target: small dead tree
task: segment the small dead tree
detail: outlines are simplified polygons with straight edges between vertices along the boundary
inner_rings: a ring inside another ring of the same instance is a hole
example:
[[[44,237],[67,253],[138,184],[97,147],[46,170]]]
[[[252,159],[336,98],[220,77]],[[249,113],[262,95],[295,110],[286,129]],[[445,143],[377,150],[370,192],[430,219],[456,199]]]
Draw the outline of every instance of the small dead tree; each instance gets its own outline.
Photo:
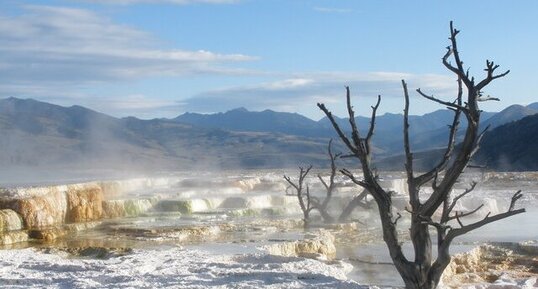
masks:
[[[329,214],[328,210],[328,206],[332,198],[333,192],[337,185],[335,182],[336,173],[337,173],[336,159],[340,157],[341,153],[334,154],[332,151],[332,138],[328,145],[328,155],[330,159],[331,165],[331,169],[329,178],[329,182],[327,183],[320,174],[316,175],[322,184],[326,191],[326,196],[321,203],[316,197],[314,200],[314,206],[319,212],[323,219],[325,223],[330,223],[334,222],[334,218]]]
[[[290,184],[286,189],[286,194],[290,195],[289,190],[293,187],[296,193],[291,193],[291,195],[296,195],[306,220],[308,220],[311,210],[317,210],[325,223],[332,223],[336,220],[328,211],[333,194],[338,185],[335,181],[338,169],[337,170],[336,161],[341,155],[341,153],[332,153],[332,138],[329,142],[327,150],[331,165],[331,168],[328,183],[321,174],[316,175],[325,189],[326,195],[322,202],[318,197],[311,196],[308,186],[306,196],[302,191],[304,180],[312,167],[311,165],[307,170],[300,167],[299,177],[299,181],[297,184],[292,182],[290,178],[286,176],[283,177]],[[369,206],[362,200],[365,200],[367,195],[367,190],[363,190],[360,194],[354,197],[346,206],[343,210],[338,219],[341,222],[347,220],[355,208],[360,206],[369,210]],[[309,221],[305,222],[305,225],[310,222]]]
[[[358,207],[360,207],[364,209],[370,209],[370,207],[366,199],[368,192],[367,190],[363,188],[363,190],[350,201],[344,208],[338,219],[339,222],[342,222],[347,221],[353,211]]]
[[[448,143],[444,154],[437,164],[431,170],[417,175],[413,169],[413,154],[410,147],[409,134],[409,96],[406,83],[402,80],[405,101],[404,116],[404,134],[405,168],[407,179],[411,219],[410,237],[414,250],[414,259],[410,260],[404,255],[398,235],[397,224],[402,214],[393,212],[392,193],[381,187],[372,164],[372,152],[371,139],[374,133],[376,111],[380,102],[380,96],[373,108],[370,126],[366,136],[362,137],[355,122],[355,114],[352,106],[349,87],[346,87],[347,108],[351,130],[351,137],[347,136],[337,123],[332,114],[323,104],[318,103],[318,107],[326,114],[340,138],[360,163],[362,171],[362,179],[344,168],[341,172],[370,193],[378,207],[384,241],[388,248],[392,260],[407,288],[431,289],[436,287],[444,270],[450,261],[449,247],[455,238],[492,222],[525,212],[525,209],[515,209],[515,203],[522,196],[520,190],[512,196],[508,210],[495,215],[488,214],[481,220],[466,224],[462,221],[463,217],[468,216],[479,210],[481,206],[467,213],[454,212],[456,202],[475,189],[476,183],[472,183],[468,189],[453,198],[450,195],[453,187],[475,153],[485,131],[479,132],[480,112],[477,102],[485,100],[481,96],[482,91],[491,81],[506,76],[509,72],[494,74],[499,66],[490,61],[486,61],[486,77],[477,83],[465,68],[459,54],[456,37],[460,31],[453,28],[450,21],[450,44],[442,59],[443,65],[457,76],[458,90],[457,97],[452,101],[445,101],[417,90],[419,94],[425,98],[443,105],[454,111],[454,118],[449,130]],[[464,138],[458,150],[453,150],[461,114],[467,119]],[[437,236],[437,259],[432,258],[432,242],[429,227],[435,228]],[[434,191],[430,196],[421,196],[421,188],[426,185],[430,185]],[[440,210],[440,217],[433,216]],[[452,57],[455,65],[448,60]],[[464,87],[466,91],[464,99],[463,92]]]
[[[310,213],[314,208],[310,194],[309,186],[304,184],[304,181],[307,176],[312,168],[312,165],[311,165],[306,169],[302,167],[298,168],[300,169],[297,183],[293,182],[288,176],[284,175],[284,179],[295,189],[299,204],[303,214],[304,227],[306,228],[309,223]]]

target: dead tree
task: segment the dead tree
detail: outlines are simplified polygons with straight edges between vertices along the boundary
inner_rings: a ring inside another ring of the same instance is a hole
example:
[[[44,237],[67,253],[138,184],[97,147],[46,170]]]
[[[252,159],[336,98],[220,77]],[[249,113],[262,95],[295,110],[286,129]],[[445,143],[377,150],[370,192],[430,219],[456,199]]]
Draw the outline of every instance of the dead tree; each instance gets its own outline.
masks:
[[[328,206],[332,198],[333,192],[336,187],[335,179],[337,171],[336,160],[340,155],[340,153],[334,154],[332,151],[332,138],[328,145],[328,154],[330,159],[331,165],[331,170],[329,178],[329,182],[327,183],[320,174],[316,175],[322,184],[326,191],[326,196],[322,203],[314,197],[314,206],[319,212],[323,219],[325,223],[330,223],[334,222],[334,218],[330,214],[328,211]]]
[[[338,219],[339,222],[343,222],[347,220],[351,214],[357,207],[361,207],[364,209],[371,209],[367,201],[366,203],[366,198],[369,192],[365,189],[363,189],[362,192],[355,196],[344,208]]]
[[[516,201],[522,196],[520,190],[512,196],[508,210],[495,215],[488,214],[478,221],[465,224],[462,218],[476,212],[479,208],[466,213],[453,212],[457,201],[472,191],[476,187],[474,183],[460,195],[451,198],[450,194],[454,185],[467,166],[470,160],[477,150],[481,139],[485,131],[479,132],[480,112],[478,105],[482,91],[491,81],[506,76],[510,71],[498,74],[494,73],[499,66],[490,61],[486,61],[486,77],[477,82],[469,75],[469,71],[465,69],[458,50],[456,38],[459,32],[450,21],[450,44],[442,59],[443,65],[457,76],[458,90],[457,97],[452,101],[445,101],[417,90],[419,94],[425,98],[443,105],[454,111],[454,117],[449,132],[448,143],[444,154],[437,164],[429,171],[419,174],[413,170],[413,154],[411,150],[409,138],[409,97],[406,83],[402,80],[405,101],[404,116],[404,134],[405,168],[407,179],[411,219],[410,236],[414,250],[414,259],[409,259],[404,255],[398,235],[397,223],[402,214],[393,212],[391,192],[381,187],[372,164],[372,152],[371,139],[374,133],[376,111],[380,102],[380,96],[376,105],[372,107],[372,116],[369,129],[365,137],[360,134],[355,121],[355,114],[352,106],[349,87],[346,88],[347,109],[351,128],[351,137],[347,136],[337,123],[332,114],[324,105],[318,103],[318,107],[326,114],[339,136],[351,153],[360,163],[362,171],[362,179],[346,169],[340,171],[355,183],[368,191],[378,206],[384,240],[394,264],[407,288],[431,289],[436,287],[444,270],[450,261],[449,248],[455,238],[490,223],[524,212],[525,209],[515,209]],[[454,150],[456,135],[461,114],[467,119],[464,138],[458,150]],[[429,226],[435,228],[437,237],[437,259],[432,258],[432,242]],[[426,185],[432,186],[433,193],[428,196],[421,195],[421,188]],[[436,211],[440,211],[440,217],[433,216]],[[453,57],[454,65],[448,60]]]
[[[326,197],[321,201],[317,198],[310,195],[310,191],[308,185],[306,188],[306,194],[303,193],[303,183],[305,179],[312,167],[310,165],[306,170],[300,167],[298,183],[292,182],[290,178],[284,175],[285,180],[289,183],[289,187],[285,190],[287,195],[290,188],[294,188],[297,194],[293,194],[298,197],[299,204],[303,213],[305,228],[309,223],[310,212],[315,209],[319,212],[325,223],[330,223],[334,222],[334,219],[328,211],[328,206],[332,198],[333,191],[336,187],[335,179],[337,171],[336,160],[341,154],[333,154],[331,149],[332,139],[328,143],[328,153],[331,163],[331,171],[328,184],[320,174],[316,175],[326,190]]]
[[[299,168],[300,170],[297,184],[296,182],[295,184],[288,176],[284,175],[284,179],[296,190],[296,195],[298,199],[299,204],[303,214],[304,227],[306,228],[309,223],[310,213],[314,208],[310,194],[309,186],[306,184],[306,191],[304,191],[305,187],[304,181],[308,174],[312,168],[311,164],[309,167],[305,169],[302,167]]]
[[[297,196],[301,208],[305,217],[305,225],[310,222],[308,219],[312,210],[317,210],[325,223],[333,223],[336,219],[328,212],[328,207],[332,199],[333,193],[338,185],[335,181],[337,171],[336,160],[342,155],[339,153],[333,153],[332,150],[332,138],[328,145],[328,154],[331,164],[331,169],[328,182],[319,173],[317,176],[319,180],[325,189],[326,195],[322,202],[316,196],[311,196],[307,186],[307,193],[305,196],[302,191],[303,186],[302,183],[311,169],[312,165],[306,170],[300,167],[299,178],[299,183],[296,184],[291,181],[289,177],[284,176],[289,185],[286,189],[286,194],[289,195],[289,189],[294,188],[297,193],[291,194]],[[362,200],[365,200],[368,192],[364,189],[360,194],[354,197],[351,202],[348,203],[338,218],[340,222],[347,220],[355,208],[360,206],[369,210],[369,206]]]

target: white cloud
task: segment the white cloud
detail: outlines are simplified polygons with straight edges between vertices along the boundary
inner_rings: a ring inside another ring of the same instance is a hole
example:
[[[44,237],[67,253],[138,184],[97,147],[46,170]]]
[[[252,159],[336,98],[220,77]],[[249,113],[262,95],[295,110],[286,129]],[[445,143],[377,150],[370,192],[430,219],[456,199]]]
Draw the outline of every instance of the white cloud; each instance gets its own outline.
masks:
[[[314,81],[313,79],[299,78],[292,78],[288,79],[262,84],[258,87],[269,90],[277,90],[275,91],[286,89],[290,89],[304,87],[310,84]]]
[[[22,15],[12,16],[0,15],[0,72],[3,82],[10,84],[11,90],[0,85],[0,95],[16,91],[32,96],[33,91],[41,91],[47,87],[62,87],[63,91],[104,82],[138,79],[155,76],[168,76],[206,74],[232,74],[249,73],[248,71],[231,65],[240,62],[255,60],[255,57],[239,54],[222,54],[205,50],[193,51],[174,49],[163,49],[156,46],[160,42],[147,33],[133,28],[115,23],[88,10],[46,6],[24,6]]]
[[[136,116],[140,118],[171,117],[177,116],[180,108],[180,104],[174,100],[151,97],[141,94],[131,94],[127,95],[123,95],[120,97],[112,95],[89,98],[85,97],[78,99],[77,104],[88,107],[92,109],[119,117]],[[61,99],[57,101],[61,103]]]
[[[406,73],[390,72],[357,73],[337,72],[317,72],[297,74],[282,80],[253,85],[232,87],[208,91],[183,101],[183,110],[199,112],[215,112],[224,111],[238,107],[245,107],[252,110],[274,109],[278,111],[301,112],[315,118],[312,112],[317,102],[322,102],[333,105],[337,114],[344,115],[344,86],[351,86],[353,97],[361,99],[360,103],[365,105],[357,105],[357,112],[363,114],[368,114],[376,96],[380,94],[383,98],[383,107],[380,111],[400,112],[403,96],[401,84],[402,79],[406,80],[411,90],[419,87],[438,96],[451,97],[455,92],[455,81],[451,77],[443,75],[427,74],[419,75]],[[420,101],[417,96],[414,101]],[[429,105],[427,111],[432,111]]]
[[[352,9],[344,8],[325,7],[314,7],[313,9],[318,12],[327,13],[348,13],[353,11]]]

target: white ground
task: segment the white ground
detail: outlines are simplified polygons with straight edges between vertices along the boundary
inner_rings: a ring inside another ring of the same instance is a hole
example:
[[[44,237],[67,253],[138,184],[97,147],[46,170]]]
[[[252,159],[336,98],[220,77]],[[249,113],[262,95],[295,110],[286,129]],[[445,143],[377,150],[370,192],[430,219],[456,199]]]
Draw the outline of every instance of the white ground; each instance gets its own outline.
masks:
[[[240,255],[214,254],[198,250],[169,247],[164,248],[136,250],[131,254],[111,258],[106,260],[73,258],[61,253],[45,253],[32,248],[0,251],[0,288],[7,288],[207,288],[369,288],[347,280],[342,266],[330,265],[315,260],[300,258],[272,256],[264,254],[248,254]]]

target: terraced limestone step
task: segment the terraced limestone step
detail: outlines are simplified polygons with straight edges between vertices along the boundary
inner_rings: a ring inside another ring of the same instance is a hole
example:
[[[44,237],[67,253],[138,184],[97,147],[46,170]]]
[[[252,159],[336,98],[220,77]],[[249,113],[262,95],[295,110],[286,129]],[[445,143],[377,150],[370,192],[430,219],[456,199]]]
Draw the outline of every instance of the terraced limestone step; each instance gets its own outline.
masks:
[[[279,208],[287,208],[282,211],[298,212],[300,210],[295,196],[277,195],[272,195],[267,194],[263,195],[239,195],[222,198],[204,198],[182,199],[168,199],[160,200],[156,206],[158,210],[166,212],[180,212],[183,214],[187,214],[209,212],[217,210],[224,212],[228,211],[233,212],[237,211],[239,209],[250,209],[257,210]]]
[[[10,209],[2,209],[4,210],[0,210],[0,232],[4,232],[15,231],[23,229],[23,221],[21,216],[16,212]]]
[[[295,241],[281,242],[265,246],[260,248],[272,255],[302,257],[318,259],[333,259],[336,254],[336,249],[334,243],[334,237],[330,232],[323,230],[319,230],[312,238]]]
[[[149,211],[154,208],[158,201],[158,198],[147,198],[145,199],[137,199],[115,200],[105,200],[102,202],[103,210],[103,218],[133,217],[139,216]]]
[[[97,221],[105,218],[126,217],[137,216],[152,209],[156,203],[156,198],[116,200],[105,200],[105,192],[111,196],[116,196],[127,190],[139,189],[169,185],[170,179],[136,179],[132,180],[107,182],[95,182],[76,184],[38,187],[0,188],[0,246],[17,242],[27,241],[29,237],[42,240],[53,240],[72,232],[77,226],[67,226],[71,224],[78,224],[83,227],[90,222]]]

